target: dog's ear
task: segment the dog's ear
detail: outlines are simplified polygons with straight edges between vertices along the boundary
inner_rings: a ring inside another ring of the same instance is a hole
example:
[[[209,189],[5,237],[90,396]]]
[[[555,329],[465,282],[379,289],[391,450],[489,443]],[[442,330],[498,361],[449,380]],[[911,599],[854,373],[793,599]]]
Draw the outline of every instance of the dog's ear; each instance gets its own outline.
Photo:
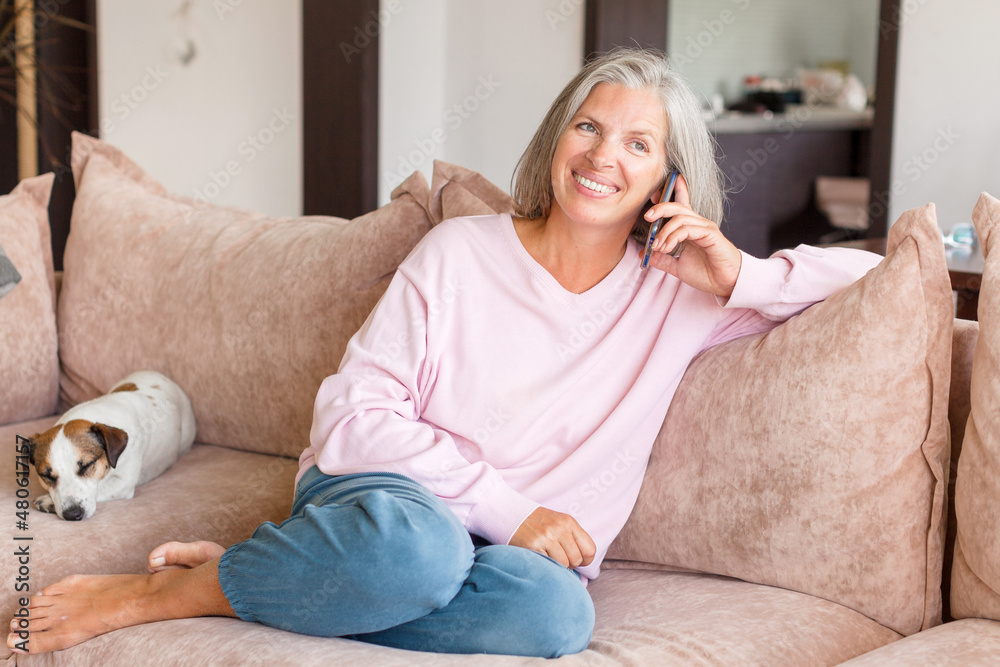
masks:
[[[101,442],[107,455],[109,463],[112,468],[116,467],[117,462],[120,456],[128,444],[128,436],[126,432],[118,428],[98,423],[94,423],[91,427],[91,432],[96,435]]]
[[[24,447],[29,458],[29,462],[32,466],[36,465],[35,459],[36,439],[39,435],[37,433],[30,438],[26,438],[20,435],[16,436],[20,452],[20,447]]]

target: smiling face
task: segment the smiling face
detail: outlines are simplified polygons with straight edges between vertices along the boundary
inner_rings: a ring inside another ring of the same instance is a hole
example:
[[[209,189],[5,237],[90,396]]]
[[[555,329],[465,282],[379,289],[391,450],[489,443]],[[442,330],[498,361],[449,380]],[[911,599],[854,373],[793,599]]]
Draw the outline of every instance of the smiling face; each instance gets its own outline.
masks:
[[[666,119],[661,102],[653,92],[643,89],[633,90],[618,85],[602,83],[593,89],[558,140],[552,162],[551,174],[554,199],[550,216],[562,216],[576,224],[606,227],[629,232],[647,201],[656,197],[664,180],[666,160],[665,147]]]

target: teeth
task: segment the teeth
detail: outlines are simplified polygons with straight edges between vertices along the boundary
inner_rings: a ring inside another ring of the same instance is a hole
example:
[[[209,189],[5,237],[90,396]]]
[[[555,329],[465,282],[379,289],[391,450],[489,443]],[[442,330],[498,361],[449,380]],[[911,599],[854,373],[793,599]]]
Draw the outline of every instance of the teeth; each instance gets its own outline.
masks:
[[[578,183],[589,189],[600,193],[607,194],[613,193],[617,191],[617,188],[597,183],[579,175],[574,172],[573,176]]]

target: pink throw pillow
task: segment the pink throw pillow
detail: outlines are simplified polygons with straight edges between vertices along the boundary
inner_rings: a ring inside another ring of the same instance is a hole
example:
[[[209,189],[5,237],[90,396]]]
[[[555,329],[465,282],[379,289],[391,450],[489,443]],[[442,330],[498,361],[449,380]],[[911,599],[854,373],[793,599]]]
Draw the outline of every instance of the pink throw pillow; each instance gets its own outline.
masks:
[[[4,294],[0,299],[0,343],[4,347],[0,359],[0,424],[13,423],[51,414],[55,411],[58,394],[59,372],[58,347],[55,313],[55,285],[48,213],[48,203],[54,177],[52,173],[23,180],[10,194],[0,197],[0,244],[7,258],[7,276],[2,287]]]
[[[138,369],[159,370],[182,386],[192,399],[198,425],[197,441],[252,451],[297,457],[307,445],[314,399],[322,378],[336,371],[347,343],[379,299],[401,260],[431,226],[427,209],[428,185],[419,172],[398,187],[390,204],[354,220],[317,216],[275,218],[239,209],[214,206],[169,193],[120,151],[92,137],[74,134],[72,164],[77,190],[64,260],[65,272],[58,314],[62,343],[62,398],[66,404],[76,404],[108,390],[115,381]]]
[[[985,260],[978,306],[979,334],[974,352],[970,395],[971,407],[961,451],[955,488],[955,508],[957,527],[951,591],[951,613],[956,618],[979,617],[1000,620],[1000,486],[1000,373],[1000,249],[992,247],[996,243],[1000,248],[1000,201],[983,192],[974,210],[973,218]]]
[[[906,212],[890,230],[888,256],[858,282],[767,333],[734,340],[706,351],[692,362],[676,394],[654,448],[635,509],[608,557],[723,575],[807,593],[845,605],[902,634],[911,634],[940,622],[944,520],[948,451],[948,393],[953,320],[950,282],[933,205]]]

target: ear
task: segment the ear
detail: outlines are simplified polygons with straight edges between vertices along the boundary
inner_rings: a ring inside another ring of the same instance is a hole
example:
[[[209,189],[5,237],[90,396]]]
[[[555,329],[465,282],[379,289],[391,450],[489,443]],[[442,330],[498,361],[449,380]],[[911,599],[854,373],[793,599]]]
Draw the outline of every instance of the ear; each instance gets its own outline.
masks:
[[[28,460],[31,465],[36,465],[35,459],[36,439],[40,434],[36,434],[29,438],[18,435],[16,436],[19,452],[24,451],[28,454]],[[23,450],[19,449],[22,447],[26,448]]]
[[[117,462],[120,456],[128,444],[128,436],[126,432],[118,428],[98,423],[94,423],[90,430],[101,442],[112,468],[116,467]]]
[[[646,209],[658,203],[662,196],[663,191],[666,186],[666,180],[655,189],[651,192],[648,204],[646,205]]]

